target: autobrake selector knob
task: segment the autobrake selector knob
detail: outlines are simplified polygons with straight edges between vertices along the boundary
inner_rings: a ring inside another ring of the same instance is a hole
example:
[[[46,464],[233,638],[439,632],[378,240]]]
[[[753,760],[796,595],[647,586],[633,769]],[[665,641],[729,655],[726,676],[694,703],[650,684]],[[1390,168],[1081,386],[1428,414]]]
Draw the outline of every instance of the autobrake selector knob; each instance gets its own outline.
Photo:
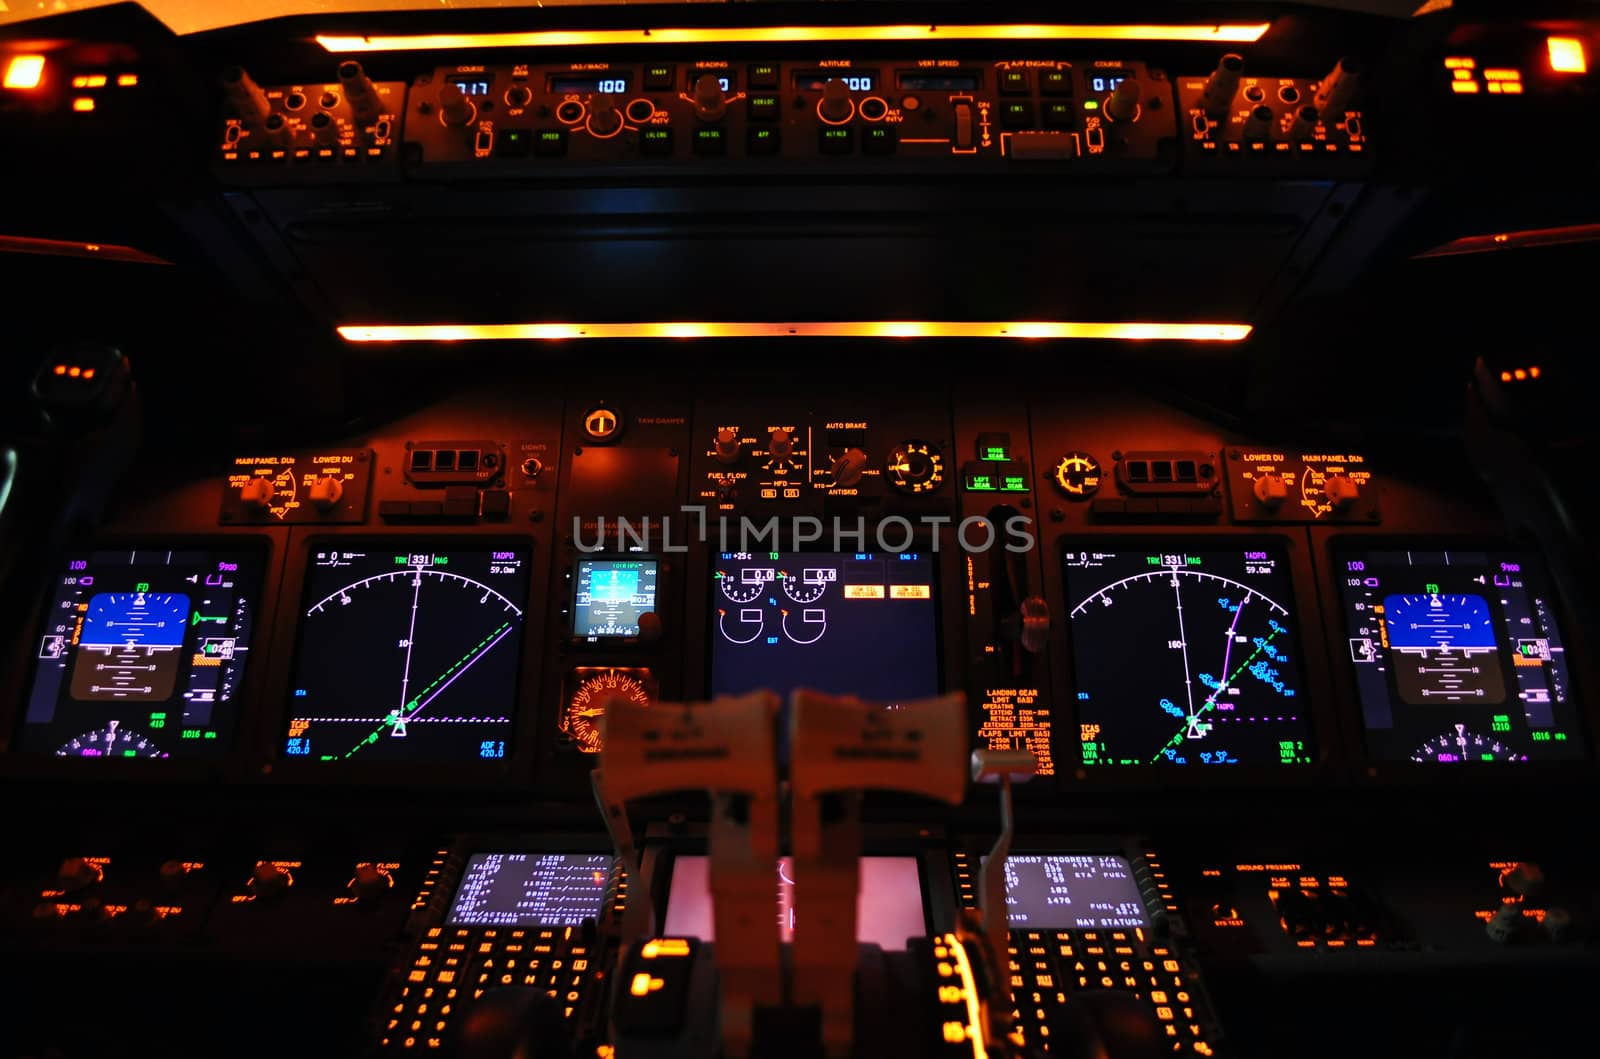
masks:
[[[1342,58],[1331,73],[1321,81],[1314,97],[1314,103],[1321,113],[1327,115],[1330,122],[1342,121],[1348,110],[1352,109],[1358,95],[1362,63],[1354,57],[1347,56]]]
[[[729,426],[718,429],[715,441],[715,457],[718,462],[727,465],[733,464],[739,459],[741,448],[741,442],[737,430]]]
[[[1228,53],[1222,57],[1218,65],[1206,82],[1202,98],[1203,107],[1208,116],[1218,118],[1227,113],[1236,94],[1244,62],[1243,57],[1235,53]]]
[[[450,126],[466,126],[476,118],[476,107],[459,85],[448,82],[440,90],[438,96],[439,112],[444,123]]]
[[[832,475],[832,485],[837,488],[846,488],[855,486],[861,481],[868,462],[866,453],[860,448],[850,447],[832,461],[831,469]]]
[[[837,124],[845,122],[852,117],[855,107],[847,84],[839,78],[829,79],[824,85],[822,95],[818,108],[819,114],[824,121]]]
[[[1141,88],[1139,82],[1130,77],[1121,82],[1106,101],[1104,108],[1105,115],[1114,122],[1123,123],[1135,121],[1139,115],[1140,110]]]
[[[695,82],[693,95],[696,117],[703,122],[715,122],[721,120],[727,112],[727,99],[721,81],[716,75],[708,73],[700,76]]]
[[[252,122],[264,121],[271,111],[271,105],[264,93],[242,66],[231,66],[223,72],[221,79],[228,107],[241,120]]]

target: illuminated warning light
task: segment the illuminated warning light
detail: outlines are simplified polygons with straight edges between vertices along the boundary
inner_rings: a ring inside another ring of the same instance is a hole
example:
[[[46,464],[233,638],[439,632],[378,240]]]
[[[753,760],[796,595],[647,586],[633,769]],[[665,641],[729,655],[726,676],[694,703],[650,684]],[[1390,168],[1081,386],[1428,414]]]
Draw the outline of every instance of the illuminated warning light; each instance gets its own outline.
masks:
[[[931,585],[892,585],[889,593],[890,599],[907,599],[926,600],[931,599]]]
[[[72,87],[78,89],[88,89],[105,87],[108,81],[106,74],[93,74],[91,75],[77,75],[72,80]]]
[[[615,339],[818,337],[883,338],[1090,339],[1098,340],[1238,342],[1251,335],[1251,324],[1219,323],[1029,321],[1019,322],[939,321],[845,321],[776,323],[748,322],[659,322],[388,325],[346,325],[336,328],[340,336],[349,342],[450,342],[484,340],[563,340],[592,338]]]
[[[1541,374],[1540,366],[1530,366],[1526,368],[1519,368],[1501,371],[1500,376],[1502,382],[1523,381],[1538,379]]]
[[[138,75],[131,73],[119,74],[116,81],[117,87],[132,87],[138,85]]]
[[[1583,74],[1587,72],[1586,55],[1582,40],[1570,37],[1551,36],[1547,40],[1548,54],[1552,70],[1559,73],[1570,73]]]
[[[93,98],[87,97],[78,97],[73,100],[72,109],[76,112],[84,113],[91,112],[95,109],[95,102]]]
[[[1500,68],[1486,68],[1482,73],[1486,81],[1520,81],[1521,77],[1520,71],[1514,69]]]
[[[1456,69],[1453,73],[1454,79],[1458,81],[1469,81],[1473,79],[1473,74],[1471,70],[1465,69]]]
[[[1452,82],[1451,86],[1453,91],[1458,94],[1476,94],[1479,90],[1479,86],[1477,82],[1472,80],[1462,81],[1458,80]]]
[[[45,60],[43,55],[26,54],[13,56],[8,62],[2,85],[7,89],[28,90],[37,88],[42,83]]]
[[[885,587],[881,585],[845,585],[844,590],[844,596],[848,599],[885,599]]]
[[[1119,40],[1248,43],[1260,40],[1270,28],[1270,23],[1178,25],[1153,24],[887,25],[687,28],[512,32],[397,36],[357,36],[317,35],[316,40],[328,52],[374,52],[509,47],[583,47],[636,44],[657,45],[694,45],[750,43],[791,44],[806,42],[939,41]]]
[[[1470,70],[1475,68],[1475,60],[1469,57],[1448,57],[1444,60],[1445,68],[1455,70],[1459,69]]]

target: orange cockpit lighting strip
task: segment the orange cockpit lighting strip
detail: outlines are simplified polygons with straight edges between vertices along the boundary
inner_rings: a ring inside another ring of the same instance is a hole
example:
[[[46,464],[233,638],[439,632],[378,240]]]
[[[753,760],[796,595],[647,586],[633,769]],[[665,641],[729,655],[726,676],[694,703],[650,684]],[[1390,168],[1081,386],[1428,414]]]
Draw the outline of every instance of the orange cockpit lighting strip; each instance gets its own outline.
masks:
[[[1223,323],[1103,322],[1034,321],[1014,322],[926,321],[770,322],[519,323],[515,324],[344,325],[337,332],[349,342],[451,342],[488,340],[653,339],[806,337],[889,338],[1080,339],[1142,341],[1238,342],[1253,331],[1249,324]]]
[[[473,48],[606,46],[635,44],[654,45],[781,44],[808,43],[1004,41],[1012,42],[1037,40],[1248,43],[1259,40],[1269,30],[1270,24],[1063,24],[894,25],[670,28],[614,30],[557,30],[514,32],[373,36],[318,35],[315,40],[331,53],[468,49]]]

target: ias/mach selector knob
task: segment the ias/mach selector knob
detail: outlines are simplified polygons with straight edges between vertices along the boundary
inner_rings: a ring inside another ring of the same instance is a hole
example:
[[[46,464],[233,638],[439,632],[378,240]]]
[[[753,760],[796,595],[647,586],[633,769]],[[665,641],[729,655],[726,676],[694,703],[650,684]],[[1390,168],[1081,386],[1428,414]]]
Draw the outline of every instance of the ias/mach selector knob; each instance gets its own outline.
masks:
[[[597,138],[608,138],[617,134],[623,127],[623,113],[614,105],[611,96],[598,96],[591,101],[586,126],[589,133]]]
[[[719,76],[708,73],[700,76],[695,82],[693,95],[696,116],[700,121],[709,123],[719,121],[727,114],[727,99]]]

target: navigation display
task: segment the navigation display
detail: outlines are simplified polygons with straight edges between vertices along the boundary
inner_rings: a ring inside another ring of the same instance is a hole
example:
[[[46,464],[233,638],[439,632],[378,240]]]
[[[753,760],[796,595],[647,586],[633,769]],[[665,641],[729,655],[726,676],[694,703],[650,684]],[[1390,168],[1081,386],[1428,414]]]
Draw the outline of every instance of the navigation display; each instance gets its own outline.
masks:
[[[481,852],[471,855],[463,872],[446,921],[449,925],[476,926],[544,927],[576,926],[600,915],[614,857],[602,854]]]
[[[934,563],[920,554],[854,553],[724,553],[715,562],[711,621],[713,695],[739,694],[766,687],[785,699],[796,687],[856,696],[871,703],[893,704],[936,695],[939,691],[936,608],[933,592]]]
[[[59,572],[33,653],[37,661],[18,743],[24,751],[88,758],[173,758],[218,756],[230,749],[237,719],[234,702],[246,673],[262,571],[262,552],[248,549],[209,550],[156,548],[70,553]]]
[[[314,550],[310,556],[290,692],[290,714],[283,749],[286,757],[317,761],[478,761],[504,758],[510,740],[528,582],[528,550],[524,547],[497,549],[443,548],[401,541],[337,550]]]
[[[1564,647],[1545,573],[1536,554],[1512,550],[1384,550],[1340,549],[1335,559],[1350,658],[1361,705],[1369,755],[1376,760],[1439,763],[1542,760],[1584,757]]]
[[[1068,549],[1064,558],[1082,757],[1084,765],[1265,765],[1310,763],[1311,723],[1302,693],[1298,633],[1286,556],[1275,548],[1202,549],[1132,544],[1118,551]]]

